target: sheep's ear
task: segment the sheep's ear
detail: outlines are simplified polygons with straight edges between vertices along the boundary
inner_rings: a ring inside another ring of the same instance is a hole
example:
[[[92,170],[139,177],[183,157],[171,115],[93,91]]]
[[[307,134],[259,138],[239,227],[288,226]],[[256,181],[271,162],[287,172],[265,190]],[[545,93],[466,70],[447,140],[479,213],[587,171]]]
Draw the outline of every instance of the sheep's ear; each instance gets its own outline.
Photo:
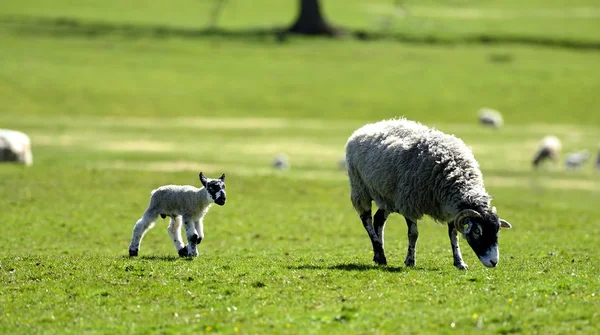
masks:
[[[226,180],[225,179],[225,174],[223,173],[221,177],[219,179],[222,181]]]
[[[500,219],[500,227],[503,228],[508,229],[512,228],[512,225],[507,221],[503,219]]]
[[[202,185],[206,187],[207,183],[208,182],[206,177],[204,176],[202,172],[199,173],[199,178],[202,184]]]

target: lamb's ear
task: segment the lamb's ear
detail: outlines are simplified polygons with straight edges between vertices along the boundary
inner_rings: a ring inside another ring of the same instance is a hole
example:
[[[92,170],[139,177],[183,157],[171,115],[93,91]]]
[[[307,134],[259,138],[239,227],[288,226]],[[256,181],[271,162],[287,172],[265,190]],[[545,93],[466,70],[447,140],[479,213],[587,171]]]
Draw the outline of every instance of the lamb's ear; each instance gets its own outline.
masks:
[[[225,179],[225,174],[223,173],[221,177],[219,179],[222,181],[226,180]]]
[[[206,177],[204,176],[202,172],[199,173],[199,178],[203,186],[206,187],[207,183],[208,182]]]
[[[503,228],[508,229],[512,228],[512,225],[507,221],[503,219],[500,219],[500,227]]]

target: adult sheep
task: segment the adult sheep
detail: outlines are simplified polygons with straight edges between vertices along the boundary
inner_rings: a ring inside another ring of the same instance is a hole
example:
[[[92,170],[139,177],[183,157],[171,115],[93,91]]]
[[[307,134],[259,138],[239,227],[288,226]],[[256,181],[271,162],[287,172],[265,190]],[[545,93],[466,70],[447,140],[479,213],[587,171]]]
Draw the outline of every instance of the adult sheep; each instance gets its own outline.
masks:
[[[408,251],[405,261],[406,266],[415,266],[415,249],[418,237],[417,221],[426,215],[439,222],[447,222],[455,266],[459,269],[466,269],[459,247],[458,232],[462,234],[483,264],[488,267],[495,267],[499,261],[498,242],[499,228],[511,228],[510,223],[498,217],[494,208],[490,208],[491,197],[485,190],[481,172],[471,150],[458,138],[407,119],[393,119],[365,125],[351,135],[346,145],[346,156],[351,192],[351,200],[372,242],[375,263],[383,265],[387,263],[384,251],[384,225],[389,213],[399,213],[405,217],[408,227]],[[371,210],[372,200],[378,208],[373,218]]]

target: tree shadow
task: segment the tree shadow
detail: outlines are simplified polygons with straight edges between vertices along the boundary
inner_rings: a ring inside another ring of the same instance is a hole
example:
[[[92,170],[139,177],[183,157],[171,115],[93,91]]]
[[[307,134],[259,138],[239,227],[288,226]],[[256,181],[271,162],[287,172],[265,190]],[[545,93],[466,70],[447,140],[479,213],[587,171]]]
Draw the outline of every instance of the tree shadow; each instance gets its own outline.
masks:
[[[173,37],[195,39],[215,37],[219,38],[267,41],[272,41],[280,43],[286,42],[292,33],[287,27],[273,27],[246,29],[226,29],[214,27],[200,28],[191,28],[163,25],[134,24],[103,21],[91,21],[68,17],[58,17],[54,18],[19,15],[5,15],[0,17],[0,26],[21,34],[42,35],[61,37],[82,37],[93,38],[111,35],[116,35],[127,38],[168,38]],[[441,45],[475,44],[482,45],[507,44],[515,44],[579,50],[600,50],[600,41],[595,41],[554,37],[477,33],[452,37],[434,34],[419,35],[403,32],[378,32],[359,29],[339,28],[345,33],[335,34],[341,38],[350,37],[364,41],[387,40],[410,44]]]
[[[387,272],[391,272],[395,273],[408,271],[407,267],[381,266],[370,264],[343,263],[341,264],[327,266],[323,265],[316,265],[310,264],[295,266],[288,266],[289,269],[304,270],[330,270],[353,271],[357,271],[361,272],[375,270]]]

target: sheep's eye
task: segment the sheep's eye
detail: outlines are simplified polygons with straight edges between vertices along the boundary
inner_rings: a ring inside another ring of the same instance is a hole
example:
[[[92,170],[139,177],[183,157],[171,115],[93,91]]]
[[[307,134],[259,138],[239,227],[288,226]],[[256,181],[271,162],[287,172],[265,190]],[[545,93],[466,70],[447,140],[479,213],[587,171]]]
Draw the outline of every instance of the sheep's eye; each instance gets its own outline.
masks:
[[[473,230],[473,234],[477,236],[481,234],[481,230],[477,227],[476,226]]]

